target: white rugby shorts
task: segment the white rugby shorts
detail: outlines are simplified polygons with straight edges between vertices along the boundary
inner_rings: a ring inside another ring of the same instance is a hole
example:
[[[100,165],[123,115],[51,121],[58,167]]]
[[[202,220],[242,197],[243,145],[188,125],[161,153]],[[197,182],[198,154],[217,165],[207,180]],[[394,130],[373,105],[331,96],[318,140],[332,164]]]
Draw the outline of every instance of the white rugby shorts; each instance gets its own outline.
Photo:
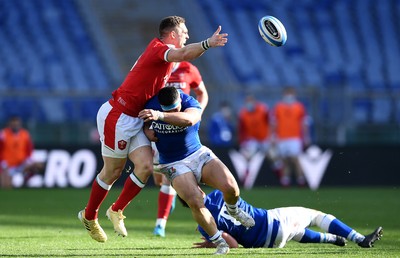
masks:
[[[162,173],[172,182],[178,176],[187,173],[192,172],[194,175],[198,183],[201,183],[202,171],[203,166],[212,160],[218,158],[207,146],[202,146],[200,149],[182,160],[166,164],[161,164],[158,166],[160,169],[160,173]]]
[[[117,158],[126,158],[129,153],[142,146],[150,146],[150,142],[143,131],[143,120],[139,118],[130,116],[123,113],[119,110],[112,107],[110,103],[107,100],[100,108],[97,114],[97,126],[100,137],[102,153],[103,156]]]
[[[301,139],[297,138],[290,138],[286,139],[283,139],[278,141],[278,147],[279,153],[281,157],[295,157],[301,154],[302,152],[302,143]]]
[[[301,207],[286,207],[273,209],[268,210],[268,215],[271,219],[275,219],[281,222],[278,231],[273,247],[280,248],[284,247],[288,241],[290,241],[293,237],[302,232],[304,232],[304,229],[308,227],[313,224],[313,220],[320,214],[323,212],[317,210]]]

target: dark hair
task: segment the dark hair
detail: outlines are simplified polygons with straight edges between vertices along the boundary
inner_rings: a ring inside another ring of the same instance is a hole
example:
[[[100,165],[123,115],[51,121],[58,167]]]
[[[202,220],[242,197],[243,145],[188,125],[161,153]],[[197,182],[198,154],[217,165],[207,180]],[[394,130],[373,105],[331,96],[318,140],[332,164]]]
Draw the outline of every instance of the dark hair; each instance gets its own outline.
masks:
[[[185,23],[185,19],[183,17],[177,16],[167,16],[169,17],[165,17],[160,23],[159,28],[159,34],[160,38],[162,38],[167,34],[176,28],[179,24],[184,23]]]
[[[160,104],[164,106],[168,106],[174,104],[180,96],[179,92],[178,91],[175,87],[169,86],[168,86],[161,89],[158,94],[158,100]]]

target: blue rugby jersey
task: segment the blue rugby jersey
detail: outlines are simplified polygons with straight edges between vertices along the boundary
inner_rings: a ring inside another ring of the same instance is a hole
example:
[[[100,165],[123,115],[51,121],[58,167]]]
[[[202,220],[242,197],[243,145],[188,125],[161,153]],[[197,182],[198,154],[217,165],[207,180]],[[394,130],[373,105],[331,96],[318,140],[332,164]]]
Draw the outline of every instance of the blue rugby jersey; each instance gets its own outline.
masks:
[[[277,231],[279,227],[279,222],[268,218],[268,211],[265,209],[256,208],[249,204],[247,202],[240,198],[238,204],[239,208],[248,213],[255,221],[255,226],[247,229],[232,217],[227,212],[222,192],[215,190],[205,197],[205,205],[210,211],[216,222],[218,229],[228,233],[241,245],[246,248],[271,247],[276,237]],[[198,226],[199,232],[209,241],[209,237],[202,227]],[[268,237],[268,244],[266,242]]]
[[[159,152],[159,163],[164,164],[182,160],[201,148],[202,145],[198,133],[200,125],[200,121],[192,126],[186,127],[174,126],[162,121],[152,121],[152,127],[155,132],[158,139],[156,146]],[[198,108],[201,113],[201,107],[198,101],[192,97],[180,91],[180,96],[182,101],[181,106],[182,104],[181,112],[189,108]],[[156,95],[147,102],[145,109],[150,109],[162,111]]]

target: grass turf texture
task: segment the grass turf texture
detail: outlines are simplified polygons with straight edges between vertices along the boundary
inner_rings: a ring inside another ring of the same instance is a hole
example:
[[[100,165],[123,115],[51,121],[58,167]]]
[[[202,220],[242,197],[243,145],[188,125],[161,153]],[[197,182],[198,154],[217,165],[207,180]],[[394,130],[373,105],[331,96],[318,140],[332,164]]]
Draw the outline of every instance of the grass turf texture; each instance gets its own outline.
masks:
[[[178,257],[204,257],[213,253],[215,249],[192,249],[192,243],[200,240],[200,234],[195,231],[196,224],[193,220],[189,210],[180,206],[179,202],[168,223],[166,239],[152,236],[155,221],[158,189],[149,187],[144,189],[140,194],[128,207],[124,213],[127,217],[125,223],[129,234],[127,238],[118,237],[113,231],[111,223],[104,216],[106,210],[116,198],[121,190],[113,187],[99,211],[99,220],[109,238],[106,243],[98,243],[92,240],[77,217],[78,211],[84,207],[89,195],[89,189],[32,189],[0,190],[1,209],[0,216],[0,256],[9,257],[159,257],[167,256]],[[289,206],[303,206],[318,209],[334,215],[363,234],[369,234],[378,226],[384,226],[384,235],[382,240],[377,242],[374,248],[362,249],[352,242],[345,247],[339,247],[327,244],[302,244],[290,241],[284,249],[267,249],[263,248],[249,249],[240,248],[231,250],[230,257],[322,257],[400,257],[400,188],[325,188],[314,192],[307,189],[260,188],[251,190],[242,190],[242,197],[257,207],[270,208]],[[210,188],[205,188],[206,192],[210,192]]]

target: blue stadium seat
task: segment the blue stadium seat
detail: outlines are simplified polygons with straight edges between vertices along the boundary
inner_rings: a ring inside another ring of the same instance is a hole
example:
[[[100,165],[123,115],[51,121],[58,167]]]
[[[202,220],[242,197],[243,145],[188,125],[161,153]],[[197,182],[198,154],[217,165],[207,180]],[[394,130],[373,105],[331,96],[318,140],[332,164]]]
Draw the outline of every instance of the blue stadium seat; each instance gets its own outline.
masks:
[[[352,110],[352,115],[353,119],[356,124],[360,124],[369,122],[370,118],[369,117],[370,112],[371,114],[372,107],[372,103],[367,99],[355,99],[353,103]]]
[[[391,106],[392,104],[390,98],[377,98],[373,100],[372,105],[373,103],[372,120],[373,122],[379,124],[386,123],[390,121],[391,115]]]

